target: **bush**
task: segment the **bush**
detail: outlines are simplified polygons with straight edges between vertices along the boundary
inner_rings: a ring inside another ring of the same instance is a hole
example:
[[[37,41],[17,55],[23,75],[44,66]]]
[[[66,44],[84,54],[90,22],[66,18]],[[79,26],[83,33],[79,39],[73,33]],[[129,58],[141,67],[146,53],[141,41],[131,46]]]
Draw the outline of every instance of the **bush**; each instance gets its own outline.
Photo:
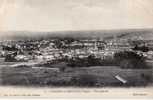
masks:
[[[10,55],[6,55],[5,60],[5,62],[16,62],[17,61],[14,56]]]
[[[138,51],[147,52],[149,51],[149,48],[145,46],[139,46],[137,45],[132,49],[137,51],[138,49]]]
[[[76,60],[70,59],[72,60],[69,60],[67,65],[71,67],[88,67],[89,65],[89,63],[87,59],[85,58],[82,59],[78,58],[74,59]]]

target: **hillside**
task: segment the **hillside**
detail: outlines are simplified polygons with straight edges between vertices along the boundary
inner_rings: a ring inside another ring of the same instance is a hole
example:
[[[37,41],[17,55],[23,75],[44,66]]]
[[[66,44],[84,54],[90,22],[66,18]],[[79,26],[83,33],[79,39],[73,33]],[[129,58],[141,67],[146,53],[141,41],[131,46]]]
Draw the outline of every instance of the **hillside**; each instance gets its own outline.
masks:
[[[153,29],[130,29],[128,30],[95,30],[79,31],[64,31],[48,32],[39,32],[23,31],[14,31],[0,32],[0,39],[3,40],[15,40],[32,39],[39,39],[56,38],[54,37],[59,38],[69,37],[76,38],[100,38],[106,40],[113,39],[115,37],[119,39],[136,39],[138,38],[146,40],[153,40]],[[1,35],[2,34],[4,35]]]

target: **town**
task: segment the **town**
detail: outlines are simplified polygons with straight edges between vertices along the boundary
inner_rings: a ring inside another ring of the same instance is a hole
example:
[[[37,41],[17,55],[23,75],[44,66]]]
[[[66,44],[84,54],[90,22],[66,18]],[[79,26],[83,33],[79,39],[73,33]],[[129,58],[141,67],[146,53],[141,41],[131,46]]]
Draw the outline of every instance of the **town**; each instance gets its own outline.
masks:
[[[144,63],[153,61],[153,40],[143,40],[137,39],[139,40],[120,39],[114,38],[109,40],[109,39],[106,40],[98,38],[73,38],[69,37],[65,38],[60,38],[56,37],[58,38],[44,39],[37,39],[33,40],[29,39],[25,40],[10,40],[1,41],[0,44],[0,56],[1,62],[10,63],[6,66],[11,66],[11,68],[26,67],[32,66],[32,68],[49,68],[50,70],[54,70],[57,74],[62,73],[66,73],[67,69],[72,68],[71,70],[75,70],[73,68],[77,68],[91,67],[104,66],[109,68],[111,66],[119,66],[122,68],[134,68],[139,69],[143,68],[148,70],[148,63],[147,65],[143,65],[143,61],[135,61],[134,63],[138,62],[137,64],[133,65],[127,61],[123,60],[123,62],[116,60],[114,60],[117,54],[118,53],[122,52],[126,52],[129,54],[137,54],[139,58],[140,57],[144,57]],[[145,73],[140,73],[141,77],[147,77],[143,74]],[[50,73],[48,69],[45,70],[49,73]],[[119,80],[120,78],[117,74],[117,78],[119,77]],[[133,59],[132,57],[128,59]],[[72,79],[70,80],[75,80],[71,77]],[[88,84],[88,82],[84,84]],[[79,83],[79,85],[81,84],[83,83]]]
[[[68,39],[57,39],[43,40],[39,40],[13,41],[1,41],[0,44],[0,56],[7,58],[4,60],[9,61],[27,61],[31,60],[40,61],[47,61],[64,59],[81,58],[85,58],[91,55],[93,55],[97,58],[105,59],[110,57],[111,59],[114,55],[114,53],[121,51],[134,51],[138,53],[138,54],[142,54],[144,56],[148,59],[153,59],[153,41],[141,41],[143,40],[131,41],[134,43],[130,43],[128,40],[122,39],[124,40],[112,40],[108,41],[93,39],[79,39],[81,40],[70,38],[66,38]],[[143,50],[139,49],[135,50],[133,49],[138,47],[139,44],[140,47],[145,47],[143,48],[147,50]]]

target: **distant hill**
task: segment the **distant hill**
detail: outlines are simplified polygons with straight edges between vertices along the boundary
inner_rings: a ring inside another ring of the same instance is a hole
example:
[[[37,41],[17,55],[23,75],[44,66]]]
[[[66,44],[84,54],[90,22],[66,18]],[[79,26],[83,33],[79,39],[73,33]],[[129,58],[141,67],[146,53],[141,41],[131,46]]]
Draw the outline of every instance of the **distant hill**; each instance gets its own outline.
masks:
[[[153,30],[144,30],[146,31],[141,31],[129,32],[121,34],[116,37],[119,39],[129,39],[133,40],[137,39],[142,40],[153,40]]]
[[[118,39],[134,39],[138,38],[146,40],[153,40],[153,29],[127,29],[125,30],[95,30],[79,31],[64,31],[48,32],[39,32],[23,31],[12,31],[4,32],[0,32],[0,34],[4,34],[5,35],[1,35],[0,38],[2,40],[15,40],[32,39],[39,39],[56,38],[54,37],[59,38],[71,37],[74,38],[100,38],[105,40],[109,40],[114,39],[114,37]]]

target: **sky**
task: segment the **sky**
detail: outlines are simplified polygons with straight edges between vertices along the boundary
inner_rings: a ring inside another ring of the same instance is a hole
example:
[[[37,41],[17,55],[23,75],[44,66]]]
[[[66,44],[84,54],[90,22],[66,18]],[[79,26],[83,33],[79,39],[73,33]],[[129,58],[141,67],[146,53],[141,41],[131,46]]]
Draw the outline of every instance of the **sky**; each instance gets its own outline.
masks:
[[[0,0],[0,31],[54,31],[75,30],[94,30],[115,29],[121,29],[142,28],[153,28],[153,0]]]

